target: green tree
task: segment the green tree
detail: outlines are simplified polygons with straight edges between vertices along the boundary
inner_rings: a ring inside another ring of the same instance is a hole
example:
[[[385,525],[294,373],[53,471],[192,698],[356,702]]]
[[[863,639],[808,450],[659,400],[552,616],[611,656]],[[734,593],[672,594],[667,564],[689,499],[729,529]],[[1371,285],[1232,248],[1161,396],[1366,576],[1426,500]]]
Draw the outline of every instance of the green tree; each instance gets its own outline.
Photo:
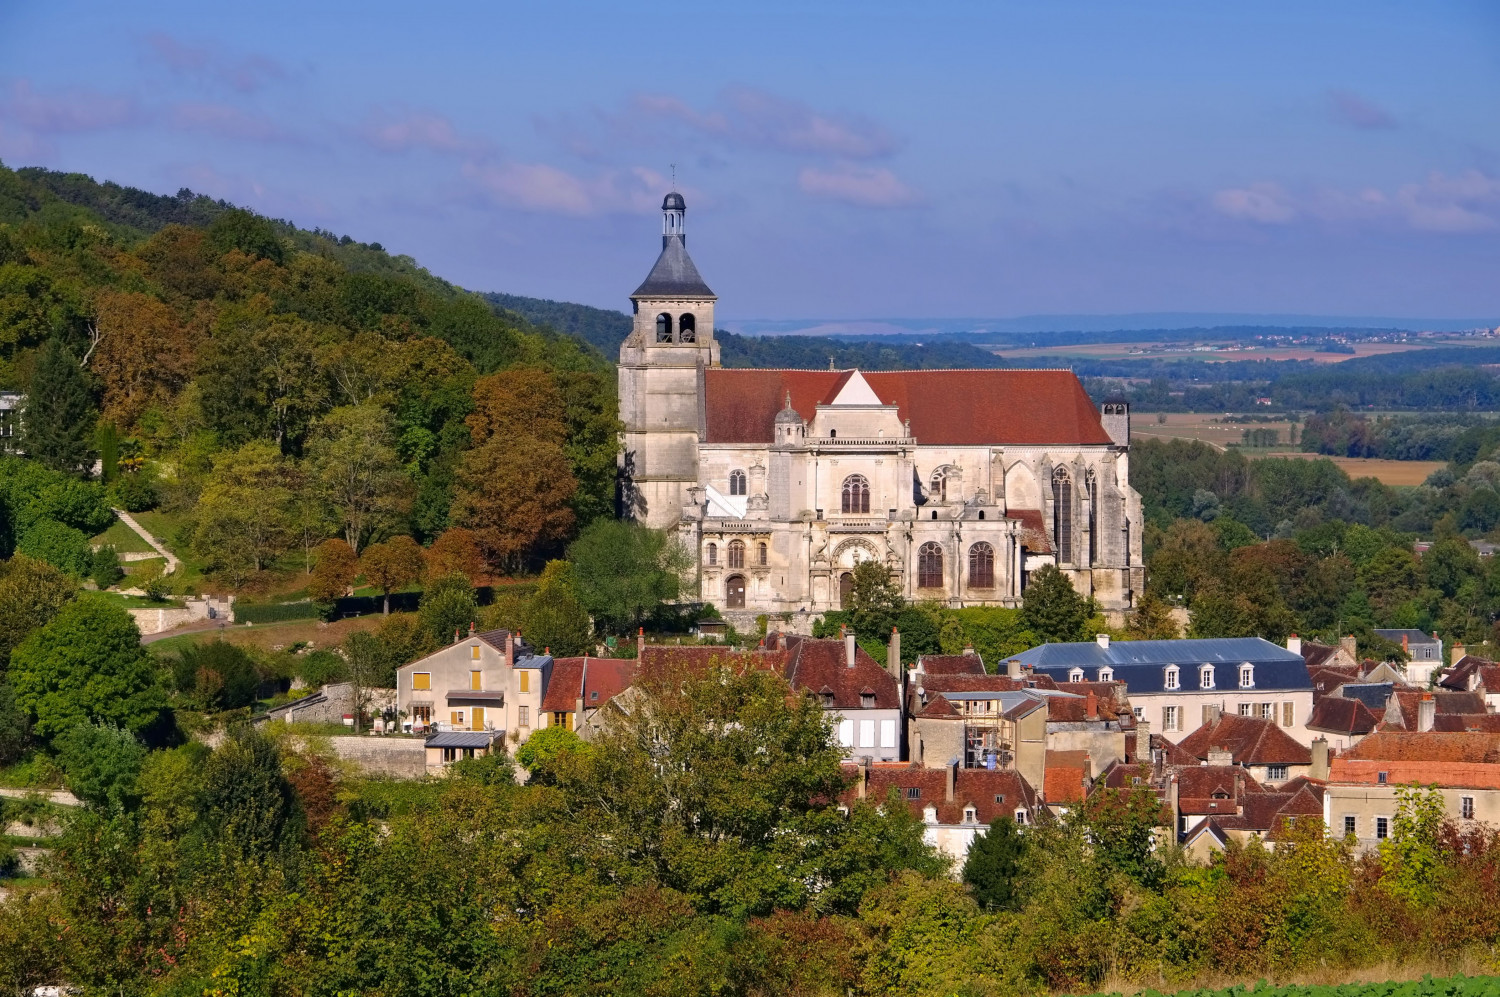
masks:
[[[208,569],[241,584],[251,571],[262,571],[291,548],[296,539],[293,514],[293,493],[290,486],[291,468],[275,444],[259,439],[220,456],[198,503],[192,549],[205,561]]]
[[[118,554],[112,545],[104,545],[93,552],[90,568],[90,575],[96,586],[101,591],[112,587],[125,577]]]
[[[1176,639],[1181,636],[1180,628],[1172,617],[1169,606],[1162,600],[1153,594],[1148,587],[1146,594],[1141,597],[1134,611],[1127,620],[1126,629],[1127,638],[1133,640],[1165,640]]]
[[[473,589],[467,579],[459,574],[430,582],[421,597],[418,613],[421,629],[433,646],[446,647],[455,640],[454,632],[463,632],[477,620],[478,608]]]
[[[972,843],[962,871],[962,879],[971,888],[976,902],[983,908],[990,910],[1018,910],[1021,902],[1021,887],[1027,843],[1012,817],[1002,815],[993,819],[985,832]]]
[[[1161,800],[1144,780],[1140,785],[1119,789],[1105,787],[1096,790],[1069,814],[1068,821],[1083,834],[1090,846],[1094,864],[1103,872],[1117,872],[1146,888],[1154,888],[1160,881],[1165,867],[1156,849],[1157,828],[1162,825],[1164,813]]]
[[[570,564],[565,561],[549,561],[543,572],[537,590],[528,601],[524,616],[524,631],[529,641],[550,649],[555,656],[568,657],[586,654],[592,646],[592,626],[589,615],[577,597]]]
[[[78,724],[61,734],[55,741],[59,762],[66,776],[68,788],[84,803],[97,809],[119,811],[132,809],[140,802],[137,784],[147,753],[145,746],[129,731],[109,723]]]
[[[0,562],[0,668],[7,663],[12,651],[27,635],[53,618],[62,607],[75,597],[78,589],[76,582],[47,563],[18,554],[8,561]]]
[[[1194,599],[1189,615],[1190,622],[1188,636],[1194,638],[1222,638],[1255,636],[1257,632],[1255,607],[1242,596],[1232,595],[1216,585],[1201,592]]]
[[[140,644],[140,632],[125,610],[99,596],[88,596],[65,605],[52,620],[34,632],[12,652],[9,676],[19,704],[33,717],[35,734],[48,742],[72,726],[99,720],[118,724],[138,736],[146,735],[161,721],[166,704],[148,653]]]
[[[383,595],[383,614],[390,615],[390,594],[395,590],[419,579],[425,566],[421,547],[410,536],[398,535],[384,542],[368,546],[359,559],[359,570],[365,577],[368,583],[380,589]]]
[[[224,741],[203,764],[198,804],[199,826],[205,837],[224,846],[229,856],[244,860],[268,859],[281,853],[300,835],[301,821],[292,787],[284,775],[278,750],[273,742],[249,725],[232,727]]]
[[[175,686],[179,692],[193,697],[197,702],[210,709],[236,709],[251,705],[256,699],[260,683],[255,663],[241,647],[221,639],[187,646],[181,650],[172,669]]]
[[[1047,565],[1031,573],[1023,598],[1022,620],[1027,629],[1044,642],[1064,642],[1090,639],[1092,635],[1085,633],[1086,625],[1095,612],[1091,601],[1079,595],[1068,578],[1052,565]]]
[[[678,598],[682,578],[689,565],[688,556],[676,539],[665,532],[611,519],[599,519],[589,525],[569,547],[567,554],[580,600],[591,615],[602,625],[618,630],[638,626],[647,614],[663,603]]]
[[[891,577],[884,564],[876,560],[863,560],[853,568],[852,585],[845,609],[849,621],[856,633],[862,637],[880,640],[888,638],[897,618],[905,607],[900,587]]]
[[[348,545],[357,555],[367,538],[393,524],[408,503],[409,484],[392,443],[389,415],[374,405],[333,409],[315,429],[307,453],[321,498],[337,513]]]
[[[1425,787],[1412,785],[1397,787],[1398,809],[1392,821],[1390,837],[1380,842],[1380,859],[1384,874],[1382,882],[1391,893],[1412,903],[1429,904],[1434,898],[1434,886],[1441,863],[1439,840],[1446,814],[1443,796],[1435,786]]]
[[[92,434],[98,415],[93,399],[76,357],[58,340],[52,339],[42,348],[37,357],[20,422],[23,447],[28,454],[54,470],[71,474],[85,474],[93,461]]]
[[[526,770],[531,780],[541,784],[549,784],[553,780],[552,769],[563,755],[578,752],[587,753],[592,747],[573,731],[561,726],[550,726],[534,732],[515,752],[515,762]]]
[[[80,530],[51,519],[41,519],[35,523],[22,535],[17,544],[17,553],[48,564],[75,577],[88,576],[93,568],[94,554],[87,536]]]
[[[8,682],[0,681],[0,765],[9,765],[20,759],[31,744],[30,718],[17,702],[14,691]]]

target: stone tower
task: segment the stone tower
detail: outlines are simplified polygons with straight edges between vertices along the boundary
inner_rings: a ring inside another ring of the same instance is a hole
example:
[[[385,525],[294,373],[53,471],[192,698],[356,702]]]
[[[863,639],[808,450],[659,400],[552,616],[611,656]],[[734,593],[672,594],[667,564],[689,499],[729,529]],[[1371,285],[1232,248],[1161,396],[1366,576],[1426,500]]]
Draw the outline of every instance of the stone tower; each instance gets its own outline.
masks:
[[[699,442],[704,432],[704,370],[719,363],[719,347],[713,335],[714,295],[699,274],[685,248],[685,199],[674,190],[663,201],[662,251],[647,277],[631,296],[635,325],[621,347],[618,371],[619,401],[623,433],[620,461],[621,515],[655,528],[674,527],[699,480],[698,463]]]
[[[1101,425],[1116,446],[1128,447],[1130,442],[1130,426],[1129,403],[1123,396],[1110,396],[1101,405]]]

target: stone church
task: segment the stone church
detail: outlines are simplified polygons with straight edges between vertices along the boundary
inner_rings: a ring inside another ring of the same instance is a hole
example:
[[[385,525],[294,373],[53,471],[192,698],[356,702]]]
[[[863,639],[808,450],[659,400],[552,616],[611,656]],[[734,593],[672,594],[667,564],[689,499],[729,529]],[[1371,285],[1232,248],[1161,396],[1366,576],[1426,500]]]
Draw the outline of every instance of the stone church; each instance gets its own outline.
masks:
[[[1141,497],[1129,484],[1129,411],[1123,399],[1094,405],[1071,370],[811,370],[723,368],[714,332],[715,297],[686,251],[684,197],[675,191],[664,198],[662,250],[648,276],[631,296],[635,323],[619,354],[622,514],[656,528],[674,529],[695,557],[699,598],[733,614],[812,614],[840,606],[859,562],[873,559],[884,565],[910,601],[933,599],[954,606],[1018,606],[1030,572],[1053,563],[1106,610],[1126,610],[1142,590]]]

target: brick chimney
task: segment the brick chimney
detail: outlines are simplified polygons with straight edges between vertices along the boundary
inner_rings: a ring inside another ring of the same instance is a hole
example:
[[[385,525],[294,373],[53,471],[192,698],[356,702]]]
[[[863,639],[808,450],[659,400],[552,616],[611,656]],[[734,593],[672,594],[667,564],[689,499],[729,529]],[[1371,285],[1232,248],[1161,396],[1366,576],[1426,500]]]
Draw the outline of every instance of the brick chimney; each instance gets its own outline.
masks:
[[[966,642],[962,652],[964,656],[970,657],[975,656],[976,652],[971,642]]]
[[[864,799],[867,793],[869,770],[871,760],[870,756],[860,756],[857,763],[856,792],[858,799]]]
[[[844,635],[845,665],[849,668],[855,667],[856,641],[854,633],[846,628]]]
[[[1006,667],[1006,676],[1012,679],[1019,679],[1021,676],[1021,662],[1015,658],[1007,660]]]
[[[899,687],[902,677],[901,654],[901,644],[899,630],[893,626],[887,652],[887,671],[895,679]]]
[[[1410,655],[1409,654],[1409,639],[1407,634],[1403,633],[1401,637],[1401,646],[1403,653]]]
[[[1419,701],[1418,706],[1417,728],[1418,732],[1428,732],[1433,730],[1435,723],[1436,702],[1431,692],[1423,692]]]
[[[1451,654],[1451,664],[1457,665],[1466,654],[1466,649],[1461,640],[1456,640],[1452,647]]]
[[[951,758],[945,767],[945,802],[952,803],[955,797],[956,781],[956,773],[958,768],[959,762],[957,758]]]
[[[504,662],[506,666],[513,667],[515,660],[515,636],[513,632],[507,630],[505,639]]]
[[[637,645],[637,656],[638,660],[643,657],[645,645],[644,627],[638,628]]]
[[[1300,655],[1302,652],[1302,643],[1299,635],[1293,633],[1288,638],[1286,644],[1287,649],[1292,653]]]
[[[1311,767],[1309,773],[1310,778],[1327,781],[1329,774],[1329,751],[1327,738],[1320,736],[1312,741],[1311,750]]]
[[[1090,691],[1086,694],[1085,701],[1086,719],[1092,721],[1098,719],[1097,697],[1094,692]]]

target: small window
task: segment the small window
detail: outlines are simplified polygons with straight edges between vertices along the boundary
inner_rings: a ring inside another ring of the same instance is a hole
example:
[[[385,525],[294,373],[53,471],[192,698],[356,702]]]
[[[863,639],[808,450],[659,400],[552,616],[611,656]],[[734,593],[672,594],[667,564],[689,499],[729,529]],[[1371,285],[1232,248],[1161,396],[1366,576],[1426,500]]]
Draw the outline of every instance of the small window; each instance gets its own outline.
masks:
[[[708,543],[706,551],[706,561],[709,566],[716,566],[718,563],[718,548],[716,543]]]
[[[1176,706],[1165,706],[1162,711],[1163,723],[1163,731],[1175,731],[1179,730],[1180,718],[1179,708]]]
[[[1357,819],[1355,815],[1345,815],[1343,818],[1343,832],[1346,837],[1353,836],[1357,836]]]
[[[529,692],[530,681],[529,676],[529,670],[525,669],[518,670],[519,678],[519,691],[523,693]]]
[[[1254,688],[1254,670],[1252,665],[1248,664],[1242,664],[1239,669],[1239,688],[1246,689]]]
[[[744,568],[745,547],[744,543],[739,540],[733,540],[728,546],[728,559],[730,568]]]
[[[1240,703],[1238,706],[1238,715],[1245,717],[1251,717],[1253,714],[1253,704],[1249,703]]]
[[[694,343],[696,338],[695,333],[695,317],[689,313],[685,313],[680,316],[679,323],[679,341],[683,343]]]
[[[994,802],[997,804],[1003,804],[1005,800],[1004,794],[996,794],[994,797]]]
[[[1282,718],[1281,725],[1284,727],[1290,727],[1294,725],[1294,704],[1291,702],[1282,702]]]
[[[470,673],[470,683],[469,687],[471,691],[478,691],[482,690],[482,671],[473,669]]]
[[[1015,810],[1015,820],[1018,825],[1026,825],[1028,822],[1028,815],[1026,810],[1022,809]]]
[[[1384,771],[1377,772],[1377,782],[1382,785],[1387,784],[1388,776],[1388,772]]]
[[[465,712],[461,710],[450,711],[450,721],[452,726],[456,728],[461,728],[465,726]]]
[[[1468,820],[1472,820],[1474,816],[1474,798],[1471,796],[1462,796],[1460,802],[1461,818]]]
[[[757,562],[758,566],[764,567],[768,565],[768,545],[763,542],[757,544]]]
[[[659,343],[670,343],[672,340],[672,319],[670,315],[666,313],[661,313],[656,318],[656,341]]]
[[[1073,667],[1068,674],[1068,681],[1071,683],[1081,683],[1084,679],[1084,673],[1082,668],[1078,667]]]
[[[732,496],[742,496],[747,494],[747,477],[743,470],[736,469],[732,471],[729,476],[729,494]]]
[[[480,646],[477,644],[471,646],[471,660],[480,660]]]
[[[1138,721],[1144,720],[1144,707],[1136,706],[1132,708],[1132,713],[1135,719]]]
[[[412,689],[415,691],[426,691],[431,689],[431,672],[416,672],[412,674]]]
[[[965,823],[977,823],[977,812],[975,808],[971,807],[965,807],[963,819]]]
[[[921,798],[921,791],[919,787],[908,787],[905,791],[907,800],[916,800]]]
[[[1285,765],[1269,765],[1267,769],[1267,776],[1268,780],[1274,782],[1285,781],[1288,776],[1288,767]]]
[[[1275,717],[1275,703],[1261,703],[1259,707],[1258,715],[1260,719],[1268,721],[1274,721]]]
[[[1389,818],[1385,817],[1375,817],[1376,839],[1386,839],[1389,835]]]
[[[1211,689],[1215,688],[1215,668],[1211,665],[1206,664],[1200,667],[1200,689]]]
[[[529,707],[521,705],[518,709],[517,721],[519,727],[526,728],[530,726],[530,720]]]
[[[1107,667],[1099,668],[1098,675],[1098,682],[1111,682],[1114,678],[1114,674],[1112,668]]]
[[[876,704],[876,695],[872,692],[862,692],[861,697],[861,709],[874,709]]]
[[[590,692],[590,701],[597,701],[599,694],[598,690],[594,690]]]
[[[1167,690],[1175,690],[1179,688],[1179,669],[1175,666],[1168,666],[1164,672],[1164,688]]]

